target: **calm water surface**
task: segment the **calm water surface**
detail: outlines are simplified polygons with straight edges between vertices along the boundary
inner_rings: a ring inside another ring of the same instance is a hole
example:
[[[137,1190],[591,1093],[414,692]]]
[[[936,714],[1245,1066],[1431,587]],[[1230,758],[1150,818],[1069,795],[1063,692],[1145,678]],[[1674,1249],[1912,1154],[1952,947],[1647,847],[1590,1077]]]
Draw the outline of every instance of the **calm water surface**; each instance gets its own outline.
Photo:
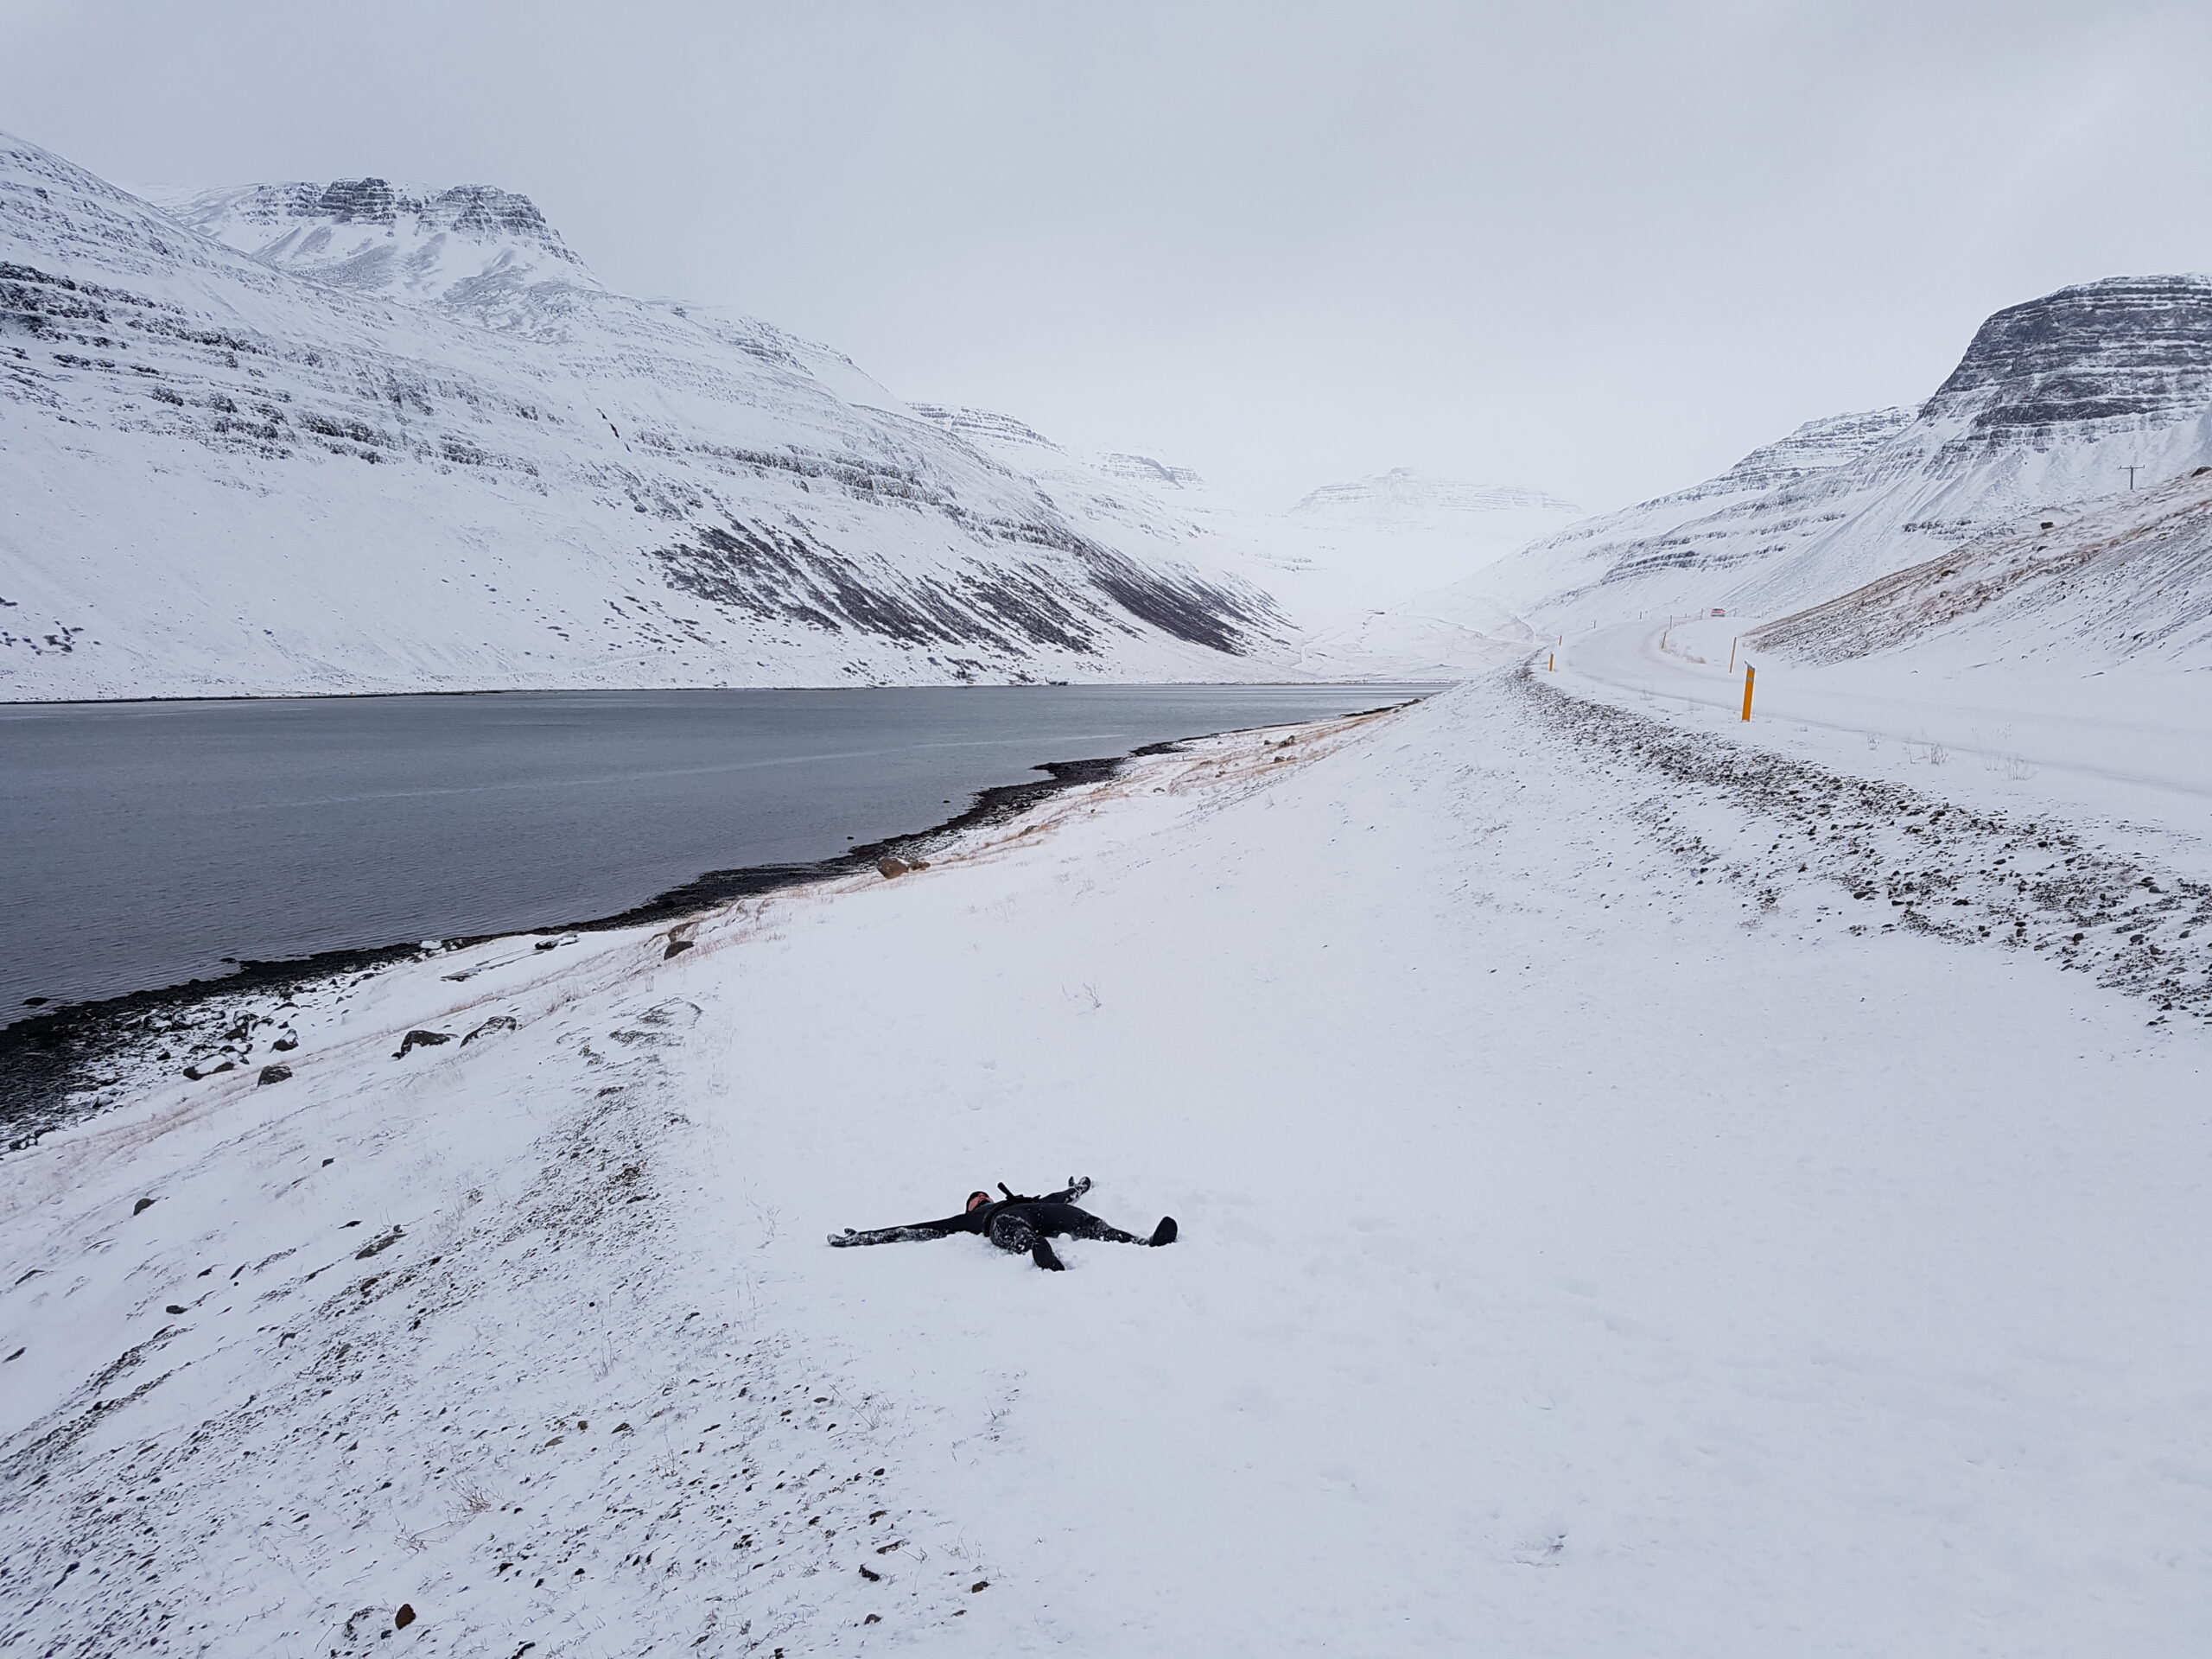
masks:
[[[0,705],[0,876],[8,926],[0,960],[0,1023],[21,1015],[27,997],[85,1000],[222,974],[232,959],[281,959],[329,950],[551,925],[618,912],[709,870],[812,859],[945,820],[982,788],[1032,779],[1039,762],[1122,755],[1151,742],[1371,709],[1434,687],[1054,687],[544,693],[162,703]]]

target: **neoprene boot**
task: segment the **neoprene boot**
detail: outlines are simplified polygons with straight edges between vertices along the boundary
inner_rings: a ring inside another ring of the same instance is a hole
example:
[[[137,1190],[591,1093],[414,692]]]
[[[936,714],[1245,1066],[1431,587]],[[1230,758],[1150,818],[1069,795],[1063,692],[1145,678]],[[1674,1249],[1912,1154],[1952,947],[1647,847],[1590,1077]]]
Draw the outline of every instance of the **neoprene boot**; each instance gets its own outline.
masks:
[[[1179,1235],[1177,1224],[1171,1216],[1160,1219],[1147,1243],[1152,1246],[1163,1246],[1176,1242]]]

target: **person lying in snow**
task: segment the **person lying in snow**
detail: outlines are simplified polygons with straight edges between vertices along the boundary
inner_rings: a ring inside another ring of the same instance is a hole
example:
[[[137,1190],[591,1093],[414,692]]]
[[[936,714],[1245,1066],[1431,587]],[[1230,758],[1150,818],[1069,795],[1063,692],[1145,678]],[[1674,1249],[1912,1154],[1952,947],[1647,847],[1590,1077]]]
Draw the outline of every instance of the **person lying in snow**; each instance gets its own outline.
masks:
[[[1001,1182],[1001,1200],[995,1200],[983,1190],[970,1193],[963,1213],[938,1220],[861,1232],[849,1230],[829,1237],[830,1245],[839,1248],[938,1238],[958,1233],[978,1234],[1009,1253],[1028,1254],[1039,1268],[1058,1272],[1065,1267],[1051,1249],[1049,1239],[1065,1236],[1154,1246],[1173,1243],[1179,1235],[1173,1217],[1163,1217],[1148,1239],[1141,1239],[1105,1223],[1074,1205],[1093,1185],[1089,1178],[1081,1178],[1058,1192],[1040,1197],[1014,1195]]]

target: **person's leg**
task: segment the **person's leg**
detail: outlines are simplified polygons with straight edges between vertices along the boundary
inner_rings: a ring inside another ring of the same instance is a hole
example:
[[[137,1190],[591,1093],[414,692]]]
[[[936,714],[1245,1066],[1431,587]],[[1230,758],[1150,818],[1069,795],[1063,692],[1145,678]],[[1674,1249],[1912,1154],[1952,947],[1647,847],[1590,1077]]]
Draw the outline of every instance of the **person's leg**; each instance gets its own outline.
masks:
[[[992,1222],[988,1236],[992,1243],[1001,1249],[1013,1254],[1028,1254],[1039,1268],[1053,1271],[1063,1270],[1064,1265],[1054,1254],[1048,1241],[1025,1219],[1015,1215],[1001,1215]]]
[[[1078,1211],[1067,1219],[1067,1236],[1085,1239],[1128,1243],[1138,1243],[1143,1242],[1135,1236],[1113,1226],[1086,1212]]]
[[[1150,1238],[1141,1238],[1116,1228],[1085,1212],[1077,1211],[1077,1217],[1069,1217],[1068,1230],[1070,1236],[1107,1242],[1158,1246],[1173,1243],[1178,1236],[1177,1225],[1172,1217],[1163,1217]]]
[[[828,1236],[830,1246],[842,1248],[874,1245],[896,1242],[918,1242],[945,1236],[948,1230],[944,1223],[912,1224],[861,1232],[848,1229],[842,1233]]]

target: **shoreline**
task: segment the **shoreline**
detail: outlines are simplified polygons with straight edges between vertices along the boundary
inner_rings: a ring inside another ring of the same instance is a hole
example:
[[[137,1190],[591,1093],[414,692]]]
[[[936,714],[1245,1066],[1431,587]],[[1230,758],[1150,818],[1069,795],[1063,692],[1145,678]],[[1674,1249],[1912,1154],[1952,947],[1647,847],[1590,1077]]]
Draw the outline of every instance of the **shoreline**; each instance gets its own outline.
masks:
[[[226,997],[292,993],[311,983],[429,957],[419,942],[340,948],[291,958],[239,961],[234,973],[43,1008],[0,1027],[0,1157],[25,1148],[46,1133],[96,1115],[111,1103],[95,1102],[73,1111],[69,1101],[100,1086],[92,1070],[128,1058],[135,1046],[161,1041],[144,1021],[179,1014]],[[965,831],[1010,820],[1064,790],[1110,780],[1134,760],[1174,752],[1183,745],[1238,734],[1328,723],[1313,721],[1228,728],[1141,746],[1121,756],[1041,762],[1031,769],[1048,775],[978,791],[963,810],[934,824],[850,847],[821,860],[769,863],[708,871],[621,912],[595,918],[475,935],[441,937],[442,950],[465,948],[505,938],[553,938],[679,921],[736,899],[828,882],[867,871],[882,859],[922,852]],[[1327,719],[1357,720],[1408,706],[1422,699],[1412,697]]]
[[[998,681],[795,684],[486,687],[395,690],[313,691],[65,698],[0,697],[0,713],[20,709],[117,708],[198,702],[217,703],[392,700],[409,697],[462,697],[741,692],[1040,690],[1058,689],[1287,690],[1373,685],[1379,688],[1408,683],[1400,677],[1378,677],[1365,678],[1326,677],[1308,679],[1077,682],[1027,679]],[[1437,682],[1439,689],[1452,682]]]

